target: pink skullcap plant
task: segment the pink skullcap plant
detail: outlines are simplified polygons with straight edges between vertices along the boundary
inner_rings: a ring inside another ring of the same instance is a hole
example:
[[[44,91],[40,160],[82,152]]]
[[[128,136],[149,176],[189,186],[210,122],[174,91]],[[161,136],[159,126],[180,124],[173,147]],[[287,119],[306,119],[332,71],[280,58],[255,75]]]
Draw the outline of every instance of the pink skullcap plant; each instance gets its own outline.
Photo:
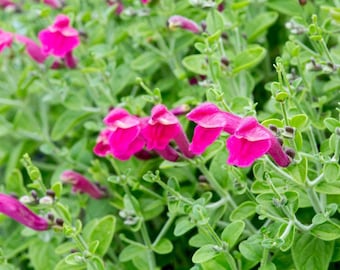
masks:
[[[52,26],[50,26],[46,29],[39,32],[38,37],[42,44],[42,48],[45,53],[51,54],[58,57],[63,57],[72,50],[80,44],[80,41],[78,31],[70,26],[70,19],[66,15],[60,14],[56,18]]]
[[[64,171],[61,175],[61,180],[65,183],[70,183],[72,186],[72,191],[75,192],[79,192],[88,194],[91,197],[95,199],[100,199],[107,196],[107,193],[102,190],[97,186],[89,180],[82,175],[76,172],[71,170],[66,170],[68,171]]]
[[[0,53],[7,47],[11,47],[13,39],[13,34],[9,32],[3,31],[1,28],[0,31]]]
[[[171,140],[174,140],[184,155],[190,158],[194,156],[189,149],[189,143],[187,138],[176,116],[171,112],[162,104],[158,104],[152,108],[151,116],[147,120],[143,126],[142,133],[146,141],[146,145],[149,150],[155,149],[156,150],[163,150],[167,148]]]
[[[136,153],[143,149],[145,142],[141,134],[141,120],[137,117],[129,114],[125,109],[120,108],[116,108],[111,110],[108,115],[104,118],[104,122],[108,129],[104,134],[110,147],[110,151],[113,156],[121,160],[127,160]]]
[[[197,33],[201,32],[200,28],[197,23],[185,17],[178,15],[174,15],[170,17],[167,22],[169,28],[172,29],[181,28],[185,30],[187,30],[193,33]]]
[[[22,224],[34,230],[40,231],[49,230],[49,224],[47,220],[39,216],[33,212],[18,200],[9,195],[0,193],[0,212],[4,214]]]
[[[198,154],[202,154],[206,149],[210,145],[217,139],[223,130],[229,133],[233,133],[241,119],[241,117],[225,112],[221,111],[215,104],[206,102],[201,104],[192,110],[187,116],[188,119],[196,123],[197,125],[195,128],[193,137],[190,145],[190,149],[193,153]]]
[[[48,54],[44,52],[40,46],[34,41],[26,36],[16,34],[15,37],[17,41],[25,45],[26,49],[26,51],[30,57],[38,63],[44,63],[48,56]]]

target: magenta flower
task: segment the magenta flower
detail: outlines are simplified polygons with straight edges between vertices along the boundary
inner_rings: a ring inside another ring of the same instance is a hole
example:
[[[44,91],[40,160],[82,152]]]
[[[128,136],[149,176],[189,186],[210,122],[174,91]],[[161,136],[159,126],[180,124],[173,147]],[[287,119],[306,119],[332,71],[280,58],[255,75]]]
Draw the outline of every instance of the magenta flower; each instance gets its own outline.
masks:
[[[57,9],[62,7],[63,5],[63,1],[57,0],[44,0],[44,2],[47,6],[48,5],[53,8]]]
[[[168,26],[170,29],[181,28],[189,31],[194,33],[198,33],[201,32],[200,28],[197,23],[185,17],[178,15],[172,15],[168,20]]]
[[[271,155],[275,162],[280,166],[285,167],[289,165],[290,161],[287,155],[283,150],[276,137],[267,129],[258,123],[254,117],[247,117],[242,119],[236,130],[227,140],[227,146],[229,153],[228,164],[232,165],[236,165],[240,167],[245,167],[249,166],[257,159],[267,153]]]
[[[141,0],[141,3],[143,4],[147,4],[152,1],[150,0]]]
[[[21,43],[25,45],[26,49],[26,51],[30,57],[38,63],[44,63],[48,56],[36,42],[29,38],[25,36],[19,35],[15,35],[16,39]]]
[[[13,39],[13,34],[9,32],[3,31],[1,28],[0,31],[0,53],[7,47],[11,47]]]
[[[107,0],[107,4],[111,6],[116,5],[115,13],[118,15],[119,15],[123,12],[124,8],[124,7],[123,3],[119,0]]]
[[[120,108],[116,108],[109,112],[109,114],[104,118],[104,122],[108,128],[104,135],[106,136],[112,155],[121,160],[127,160],[136,153],[143,149],[145,142],[141,134],[141,121],[138,117],[131,115],[125,110]]]
[[[156,150],[163,150],[168,147],[171,140],[174,140],[184,155],[188,157],[192,157],[193,155],[189,149],[189,143],[187,138],[176,116],[171,112],[164,106],[164,105],[160,104],[153,107],[150,118],[148,118],[146,122],[143,126],[142,133],[146,141],[146,145],[149,150],[155,149]]]
[[[79,192],[88,194],[90,196],[95,199],[99,199],[107,196],[107,193],[105,192],[96,185],[82,175],[76,172],[71,170],[66,170],[68,171],[64,171],[61,175],[61,179],[64,183],[68,183],[72,184],[72,191],[75,192]]]
[[[71,52],[74,48],[78,46],[80,42],[78,31],[70,26],[70,19],[66,16],[60,13],[56,18],[52,26],[50,26],[46,29],[39,32],[38,37],[42,44],[42,48],[45,53],[51,54],[58,57],[64,57],[67,53]]]
[[[3,9],[12,8],[17,9],[18,7],[19,6],[15,3],[9,0],[0,0],[0,7],[5,8]]]
[[[191,111],[187,116],[188,119],[197,123],[194,133],[192,141],[190,145],[190,150],[196,154],[200,154],[220,136],[222,130],[232,135],[227,140],[227,148],[229,152],[228,164],[243,167],[249,166],[257,159],[265,154],[269,154],[279,166],[285,167],[290,164],[290,159],[284,151],[277,139],[270,130],[259,124],[255,118],[251,117],[242,118],[236,115],[226,112],[221,111],[217,106],[211,103],[203,103]]]
[[[202,154],[206,149],[209,146],[217,139],[223,130],[229,133],[233,133],[241,119],[241,118],[235,115],[222,111],[214,104],[206,102],[207,103],[203,103],[192,110],[187,116],[188,119],[196,123],[197,125],[195,128],[193,137],[190,145],[190,149],[193,153],[198,154]]]
[[[97,156],[104,157],[111,153],[111,148],[108,141],[108,137],[111,131],[107,128],[103,130],[102,130],[99,135],[95,146],[93,149],[93,151]]]
[[[47,220],[37,215],[28,208],[17,199],[5,194],[0,193],[0,212],[4,214],[22,224],[34,230],[41,231],[49,229],[49,225]]]

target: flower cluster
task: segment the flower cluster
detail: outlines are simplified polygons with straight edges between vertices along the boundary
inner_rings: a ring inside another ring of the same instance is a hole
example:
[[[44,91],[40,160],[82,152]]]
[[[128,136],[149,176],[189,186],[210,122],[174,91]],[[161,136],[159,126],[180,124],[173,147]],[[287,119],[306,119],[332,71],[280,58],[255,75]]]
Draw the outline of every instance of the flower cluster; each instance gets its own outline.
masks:
[[[187,114],[187,118],[197,124],[194,131],[192,141],[189,145],[187,137],[175,114],[167,109],[164,105],[159,104],[152,109],[150,117],[141,118],[130,114],[124,109],[120,108],[113,109],[104,119],[106,127],[100,134],[93,152],[99,156],[104,156],[111,154],[116,158],[122,160],[127,160],[133,155],[137,156],[145,150],[149,151],[153,150],[164,158],[171,161],[177,161],[180,152],[187,158],[191,158],[195,155],[202,154],[220,135],[223,131],[230,134],[227,140],[226,146],[229,152],[228,164],[243,167],[249,166],[257,159],[268,153],[278,165],[284,167],[288,166],[290,162],[289,156],[285,153],[279,141],[272,132],[257,122],[254,117],[242,117],[226,112],[220,110],[216,105],[206,102],[198,106]],[[175,142],[178,149],[173,148],[170,144],[171,140]]]
[[[67,68],[74,68],[77,66],[77,62],[73,55],[73,51],[80,43],[79,35],[78,31],[70,26],[70,19],[65,15],[59,14],[52,25],[40,31],[38,35],[41,45],[36,43],[35,41],[23,35],[6,32],[0,29],[0,52],[6,47],[11,47],[12,41],[15,40],[24,45],[27,53],[32,59],[38,63],[43,63],[49,56],[53,56],[55,60],[51,68],[57,68],[61,66],[64,61]]]

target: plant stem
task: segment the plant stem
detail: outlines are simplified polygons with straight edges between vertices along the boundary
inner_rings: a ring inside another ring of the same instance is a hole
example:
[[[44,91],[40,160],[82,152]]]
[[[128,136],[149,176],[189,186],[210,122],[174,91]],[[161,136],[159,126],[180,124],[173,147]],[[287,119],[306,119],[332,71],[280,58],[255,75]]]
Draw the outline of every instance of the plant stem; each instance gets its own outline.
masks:
[[[159,242],[164,236],[174,221],[176,217],[176,215],[170,215],[166,222],[163,226],[161,230],[154,241],[152,245],[155,246],[159,243]]]
[[[152,250],[152,246],[150,238],[145,224],[145,221],[143,221],[141,227],[141,232],[143,240],[145,244],[148,248],[148,258],[149,270],[155,270],[156,268],[156,263],[154,254]]]

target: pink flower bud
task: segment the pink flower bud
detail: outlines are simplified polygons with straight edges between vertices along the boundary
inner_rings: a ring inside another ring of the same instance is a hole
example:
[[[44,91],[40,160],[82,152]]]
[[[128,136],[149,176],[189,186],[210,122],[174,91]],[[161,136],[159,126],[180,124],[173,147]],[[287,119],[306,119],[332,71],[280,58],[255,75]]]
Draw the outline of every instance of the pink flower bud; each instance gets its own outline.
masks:
[[[5,194],[0,193],[0,212],[4,214],[31,229],[39,231],[48,230],[49,225],[47,220],[37,215],[28,208],[17,199]]]
[[[27,54],[35,61],[38,63],[44,63],[48,56],[48,54],[44,52],[40,46],[34,41],[26,36],[16,34],[15,37],[17,41],[25,45]]]
[[[69,183],[73,186],[72,189],[73,192],[77,192],[86,193],[90,196],[95,199],[99,199],[107,196],[107,194],[100,189],[93,183],[82,175],[76,172],[71,170],[66,170],[68,171],[64,171],[61,175],[61,180],[65,183]]]
[[[172,15],[168,20],[168,26],[170,29],[181,28],[189,31],[194,33],[198,33],[201,32],[201,31],[197,23],[185,17],[178,15]]]
[[[7,47],[11,47],[13,39],[13,34],[9,32],[6,32],[0,29],[0,53]]]

